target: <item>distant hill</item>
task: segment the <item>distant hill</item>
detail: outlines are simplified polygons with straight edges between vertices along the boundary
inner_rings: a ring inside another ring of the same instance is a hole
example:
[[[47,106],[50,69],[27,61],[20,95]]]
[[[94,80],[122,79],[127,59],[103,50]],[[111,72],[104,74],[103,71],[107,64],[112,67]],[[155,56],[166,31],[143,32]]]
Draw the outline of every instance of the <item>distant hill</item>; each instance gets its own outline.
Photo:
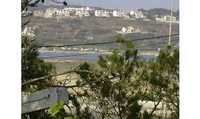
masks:
[[[153,20],[154,18],[155,20],[155,15],[157,15],[159,17],[167,15],[170,15],[170,11],[169,9],[161,8],[155,8],[147,10],[145,9],[139,9],[137,10],[142,11],[145,16],[148,16],[146,17]],[[44,10],[48,8],[52,7],[56,8],[61,9],[65,8],[66,6],[62,5],[49,5],[39,4],[35,7],[30,7],[29,9],[30,11],[39,10]],[[68,7],[73,7],[77,8],[84,7],[88,7],[98,10],[110,10],[112,9],[107,9],[99,7],[86,6],[74,5],[71,5],[67,6]],[[179,11],[173,11],[173,15],[177,18],[178,21],[179,19]]]
[[[97,42],[111,41],[115,40],[115,36],[117,35],[117,31],[121,30],[122,27],[132,26],[133,27],[142,30],[140,31],[149,32],[146,34],[135,33],[131,34],[127,34],[128,39],[135,39],[139,38],[155,36],[160,35],[164,35],[168,34],[169,30],[169,25],[164,23],[159,23],[152,21],[140,21],[130,20],[118,18],[103,18],[93,17],[73,18],[59,19],[59,21],[55,18],[50,18],[46,19],[41,17],[36,17],[32,16],[30,23],[26,26],[31,27],[36,27],[37,41],[40,45],[51,45],[72,44],[78,43]],[[172,29],[172,33],[178,33],[179,31],[179,25],[177,24],[173,24]],[[138,41],[139,45],[143,45],[144,42],[140,43]],[[155,47],[155,45],[154,45],[150,47]],[[105,46],[106,49],[109,46]],[[100,47],[105,47],[101,45]],[[160,41],[158,40],[158,42],[162,42]],[[148,42],[151,43],[151,42],[153,41]]]

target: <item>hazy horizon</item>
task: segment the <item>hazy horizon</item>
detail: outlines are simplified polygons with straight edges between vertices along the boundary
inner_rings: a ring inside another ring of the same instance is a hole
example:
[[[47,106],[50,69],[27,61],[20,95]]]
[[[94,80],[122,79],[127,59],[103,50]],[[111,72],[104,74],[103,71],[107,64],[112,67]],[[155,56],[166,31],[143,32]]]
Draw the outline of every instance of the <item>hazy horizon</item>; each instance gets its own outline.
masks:
[[[67,1],[69,5],[79,5],[90,6],[106,8],[110,8],[127,9],[138,9],[143,8],[143,9],[160,8],[165,8],[170,9],[171,5],[171,0],[66,0]],[[179,8],[179,0],[173,0],[173,8],[174,10],[178,10]],[[54,4],[51,0],[47,0],[46,3],[47,5]],[[63,0],[53,0],[54,1],[65,1]]]

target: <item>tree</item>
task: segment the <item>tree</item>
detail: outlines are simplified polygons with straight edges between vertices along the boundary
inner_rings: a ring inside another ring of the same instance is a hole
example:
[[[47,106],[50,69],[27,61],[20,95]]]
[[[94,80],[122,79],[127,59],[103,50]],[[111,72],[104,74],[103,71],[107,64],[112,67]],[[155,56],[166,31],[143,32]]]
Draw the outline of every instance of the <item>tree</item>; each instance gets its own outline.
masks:
[[[76,72],[81,75],[82,83],[87,83],[89,98],[95,102],[96,102],[98,109],[101,113],[103,117],[107,117],[123,119],[125,118],[129,119],[134,117],[136,119],[141,119],[141,106],[138,102],[141,97],[141,92],[139,89],[140,84],[139,77],[140,72],[138,67],[140,63],[138,62],[137,51],[134,46],[132,42],[125,40],[122,36],[118,36],[117,41],[120,45],[121,49],[115,49],[111,55],[104,56],[100,56],[98,61],[99,69],[92,68],[91,66],[86,63],[80,66],[78,70],[86,70],[87,72]]]
[[[35,37],[33,36],[26,35],[22,35],[22,83],[23,83],[34,78],[37,78],[42,76],[46,76],[50,75],[53,71],[53,66],[49,63],[47,63],[42,60],[38,58],[39,52],[38,54],[38,49],[37,45],[35,41]],[[35,84],[37,88],[44,88],[44,87],[49,85],[48,80],[46,81],[42,81],[39,83],[35,83],[34,86]],[[22,87],[23,91],[27,88],[29,87],[30,89],[30,85],[27,85]]]
[[[41,2],[41,3],[44,3],[45,2],[45,0],[23,0],[21,1],[21,11],[27,10],[28,9],[28,7],[35,7],[36,5]],[[59,1],[59,0],[52,0],[54,2],[58,4],[62,4],[66,6],[69,4],[66,2],[66,0]],[[57,2],[58,1],[58,2]]]
[[[154,101],[163,102],[167,109],[171,111],[171,118],[176,119],[179,117],[179,52],[177,48],[173,48],[172,46],[169,46],[165,49],[161,50],[157,59],[156,62],[152,62],[148,63],[144,69],[146,73],[145,74],[143,78],[150,84],[148,85],[152,88],[149,88],[149,93],[152,98]]]
[[[73,97],[73,103],[76,108],[76,113],[74,117],[78,118],[81,117],[86,119],[91,118],[91,106],[95,107],[92,112],[98,113],[102,119],[108,118],[131,119],[146,119],[157,118],[155,113],[158,109],[158,105],[162,103],[162,104],[166,105],[167,109],[171,111],[171,119],[177,119],[179,115],[179,61],[178,63],[179,55],[179,51],[171,47],[171,46],[166,49],[161,51],[159,55],[155,61],[145,62],[138,60],[138,53],[134,45],[131,41],[125,40],[122,36],[118,36],[117,41],[120,47],[119,49],[115,49],[111,55],[104,56],[100,56],[98,62],[98,67],[93,67],[87,63],[80,65],[77,69],[76,73],[80,75],[81,79],[80,79],[78,87],[82,89],[86,98],[87,108],[82,112],[80,108],[80,103],[77,99],[80,97],[76,96]],[[22,82],[27,81],[33,78],[36,78],[42,76],[50,75],[52,70],[52,65],[46,63],[38,58],[38,48],[34,37],[26,36],[22,36]],[[49,110],[49,114],[54,118],[64,118],[66,114],[63,109],[63,105],[62,102],[59,102]],[[146,111],[142,112],[142,107],[143,105],[139,103],[141,101],[152,101],[155,103],[154,107],[150,112],[145,110]],[[50,86],[47,80],[43,80],[38,83],[32,84],[37,86],[37,89]],[[29,6],[31,6],[30,2],[27,3],[28,0],[24,0],[22,10],[24,10]],[[37,0],[35,5],[41,0]],[[26,86],[23,90],[25,89],[31,86]],[[166,117],[161,115],[161,119]]]
[[[27,10],[29,6],[30,7],[34,7],[35,6],[40,2],[44,3],[44,0],[22,0],[21,3],[21,11]]]
[[[169,115],[171,115],[170,119],[171,118],[177,119],[179,111],[179,69],[179,63],[178,50],[170,46],[165,49],[161,50],[158,57],[154,60],[146,62],[138,60],[138,55],[133,43],[131,41],[125,40],[122,36],[118,36],[117,41],[120,45],[120,49],[115,49],[111,55],[104,56],[100,56],[98,62],[98,68],[85,63],[79,66],[80,73],[78,70],[77,72],[81,77],[81,84],[86,84],[86,88],[88,96],[88,103],[94,101],[97,110],[101,113],[101,117],[107,118],[132,119],[155,118],[158,116],[155,111],[158,111],[158,105],[164,104],[167,109],[162,111],[170,111]],[[142,106],[141,101],[152,102],[155,104],[151,111],[142,110]],[[159,115],[163,118],[168,118],[164,115]]]
[[[106,118],[125,119],[157,119],[161,118],[166,119],[178,119],[179,115],[179,51],[171,46],[169,46],[165,49],[161,50],[158,56],[155,60],[149,61],[144,61],[138,60],[138,55],[133,43],[125,39],[121,36],[117,36],[117,41],[120,47],[119,49],[114,49],[112,55],[100,56],[98,62],[98,66],[93,66],[86,63],[81,64],[76,70],[76,73],[80,75],[81,79],[78,81],[77,85],[84,93],[80,96],[73,96],[73,103],[76,108],[77,112],[75,117],[79,118],[90,119],[93,111],[97,118],[108,119]],[[153,106],[151,110],[145,110],[141,102],[149,102],[153,102]],[[88,105],[84,112],[80,110],[82,104]],[[159,106],[163,104],[166,109],[160,109]],[[163,111],[163,114],[158,114],[158,111]],[[80,102],[80,99],[85,100]],[[165,112],[169,113],[167,116]]]
[[[53,71],[53,66],[49,63],[47,63],[42,60],[38,58],[39,53],[38,52],[38,46],[36,42],[35,35],[34,33],[29,34],[23,33],[22,34],[22,83],[31,79],[36,78],[43,76],[47,76],[51,74]],[[40,2],[44,3],[45,0],[22,0],[21,3],[21,11],[27,11],[28,9],[28,7],[34,7]],[[49,80],[44,81],[46,80],[35,83],[32,85],[28,85],[22,86],[22,91],[24,91],[28,89],[30,89],[30,87],[32,87],[36,86],[36,89],[40,89],[50,85],[48,81]],[[28,22],[29,24],[30,19],[24,23],[22,23],[22,28],[27,25]]]

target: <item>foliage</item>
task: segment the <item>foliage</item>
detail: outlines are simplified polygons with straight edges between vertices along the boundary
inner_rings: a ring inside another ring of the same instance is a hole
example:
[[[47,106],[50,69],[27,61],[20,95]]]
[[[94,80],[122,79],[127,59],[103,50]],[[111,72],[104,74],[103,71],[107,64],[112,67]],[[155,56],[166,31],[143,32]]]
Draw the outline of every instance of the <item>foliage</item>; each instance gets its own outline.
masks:
[[[56,119],[65,119],[63,117],[65,116],[65,112],[63,106],[64,106],[64,102],[65,101],[61,100],[56,103],[50,108],[49,107],[48,113],[50,116],[55,118]]]
[[[91,113],[89,112],[89,108],[86,107],[85,110],[81,111],[79,107],[80,107],[79,103],[77,102],[77,98],[73,96],[74,97],[69,96],[71,97],[70,99],[73,103],[73,104],[76,108],[76,113],[73,114],[65,111],[64,108],[65,103],[63,102],[65,101],[61,100],[57,102],[51,107],[49,108],[48,113],[52,119],[91,119]]]
[[[35,42],[35,38],[31,36],[26,35],[22,35],[22,82],[24,82],[34,78],[37,78],[43,76],[47,76],[51,74],[53,70],[53,66],[49,63],[44,62],[44,61],[38,58],[38,48],[36,43]],[[37,86],[41,88],[47,85],[48,85],[47,81],[42,81],[38,84],[36,84]],[[27,87],[23,87],[23,91],[25,89],[31,86],[25,86]]]
[[[32,7],[36,6],[39,2],[45,3],[44,2],[44,0],[22,0],[21,3],[21,11],[22,11],[26,10],[29,6]]]
[[[170,118],[178,118],[179,116],[179,51],[171,46],[168,46],[166,49],[162,50],[161,50],[156,62],[150,62],[146,68],[145,80],[148,82],[151,87],[149,90],[149,93],[153,94],[154,100],[155,100],[155,97],[159,97],[158,98],[156,101],[159,100],[163,102],[166,106],[168,110],[171,110],[172,114],[171,113],[172,117]]]
[[[82,79],[82,83],[86,83],[89,87],[88,92],[90,92],[91,93],[90,98],[92,97],[98,104],[102,114],[107,116],[110,117],[114,118],[116,117],[121,119],[125,117],[129,119],[130,118],[134,116],[136,118],[141,118],[141,112],[140,114],[141,107],[142,106],[138,104],[139,98],[140,100],[141,93],[139,89],[139,85],[140,81],[138,81],[138,77],[134,76],[139,74],[138,68],[139,63],[137,60],[137,51],[132,43],[132,42],[125,40],[122,36],[118,36],[117,39],[117,43],[119,43],[120,47],[120,49],[115,49],[111,55],[104,56],[100,56],[98,61],[98,65],[101,66],[99,70],[91,67],[87,64],[86,63],[80,66],[80,70],[86,70],[89,72],[76,72],[79,73]]]
[[[178,118],[179,108],[179,65],[178,58],[179,60],[178,50],[169,46],[165,49],[161,50],[158,57],[157,57],[156,61],[143,62],[138,60],[138,53],[134,46],[133,42],[126,40],[121,36],[117,36],[117,42],[119,43],[120,49],[114,49],[111,55],[104,56],[100,56],[98,62],[100,69],[93,67],[86,63],[82,64],[79,68],[80,72],[78,70],[77,72],[81,77],[82,84],[87,84],[88,100],[98,103],[94,106],[98,107],[98,111],[100,111],[102,117],[120,118],[121,119],[127,118],[128,119],[133,118],[137,119],[148,118],[156,118],[156,114],[155,114],[158,109],[158,105],[164,104],[170,112],[167,114],[172,116],[169,118]],[[142,104],[137,103],[140,101],[154,101],[154,108],[150,111],[146,111],[142,112]],[[81,71],[86,70],[86,73]],[[166,116],[161,118],[167,118]]]
[[[99,56],[98,65],[98,69],[96,66],[92,66],[87,63],[83,63],[77,68],[76,73],[80,75],[81,79],[77,82],[77,87],[78,87],[85,92],[80,96],[70,96],[69,98],[76,109],[75,113],[72,114],[66,113],[63,107],[64,103],[63,101],[60,101],[50,108],[48,112],[52,118],[59,119],[71,118],[76,119],[92,119],[95,112],[96,118],[109,119],[107,118],[124,119],[155,119],[159,118],[168,119],[166,118],[175,119],[179,119],[179,51],[175,47],[169,46],[162,50],[160,52],[156,59],[148,62],[138,60],[138,52],[133,43],[127,40],[121,36],[117,36],[117,43],[119,43],[119,49],[114,49],[111,55]],[[149,102],[153,102],[153,106],[151,110],[145,110],[143,107],[142,101]],[[87,105],[85,109],[81,109],[82,103]],[[162,111],[164,114],[158,114],[157,111]],[[159,108],[159,105],[162,105],[166,108]],[[83,96],[85,101],[80,101]],[[90,108],[95,106],[95,109]]]
[[[74,95],[71,99],[73,104],[76,108],[76,115],[71,115],[66,113],[63,107],[64,103],[62,100],[58,102],[48,110],[48,114],[53,118],[58,119],[69,119],[71,118],[76,119],[80,118],[85,119],[91,119],[91,111],[90,106],[95,106],[96,108],[94,111],[98,113],[102,119],[108,118],[131,119],[147,119],[156,118],[155,112],[158,110],[157,106],[162,102],[167,108],[171,112],[169,118],[173,119],[177,119],[179,116],[179,52],[177,49],[170,46],[165,49],[160,51],[159,55],[156,61],[144,62],[138,60],[138,52],[132,42],[126,40],[121,36],[117,36],[117,43],[119,43],[119,49],[114,49],[111,55],[104,56],[100,56],[98,61],[98,65],[100,68],[93,67],[86,63],[80,65],[76,73],[80,75],[81,79],[78,86],[82,86],[84,84],[83,90],[85,91],[86,97],[89,104],[85,110],[81,112],[81,104]],[[51,64],[46,63],[42,60],[38,58],[38,48],[35,42],[35,37],[31,37],[22,35],[22,82],[27,81],[31,79],[43,76],[47,76],[51,74],[53,68]],[[40,2],[44,2],[44,0],[38,0],[34,1],[30,0],[22,0],[22,11],[26,10],[30,6],[34,6]],[[143,105],[139,103],[141,101],[152,101],[155,103],[154,107],[150,112],[146,110],[142,113],[142,107]],[[34,84],[37,86],[37,89],[49,86],[50,85],[47,80]],[[31,87],[27,86],[21,90],[24,90]],[[156,13],[152,10],[152,16]],[[165,13],[159,13],[161,15]],[[163,116],[162,118],[168,118]]]

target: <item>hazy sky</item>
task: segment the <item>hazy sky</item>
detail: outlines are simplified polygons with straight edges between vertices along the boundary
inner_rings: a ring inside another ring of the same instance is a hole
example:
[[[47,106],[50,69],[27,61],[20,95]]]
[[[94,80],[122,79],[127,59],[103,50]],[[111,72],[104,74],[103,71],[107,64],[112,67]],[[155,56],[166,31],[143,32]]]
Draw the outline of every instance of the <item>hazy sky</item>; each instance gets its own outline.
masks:
[[[143,8],[147,9],[152,8],[170,8],[171,1],[173,1],[173,7],[174,9],[178,9],[179,7],[179,0],[66,0],[69,4],[76,5],[82,5],[97,6],[105,8],[111,8],[134,9]],[[57,1],[61,1],[63,0],[59,0]],[[52,0],[48,0],[50,1]]]

